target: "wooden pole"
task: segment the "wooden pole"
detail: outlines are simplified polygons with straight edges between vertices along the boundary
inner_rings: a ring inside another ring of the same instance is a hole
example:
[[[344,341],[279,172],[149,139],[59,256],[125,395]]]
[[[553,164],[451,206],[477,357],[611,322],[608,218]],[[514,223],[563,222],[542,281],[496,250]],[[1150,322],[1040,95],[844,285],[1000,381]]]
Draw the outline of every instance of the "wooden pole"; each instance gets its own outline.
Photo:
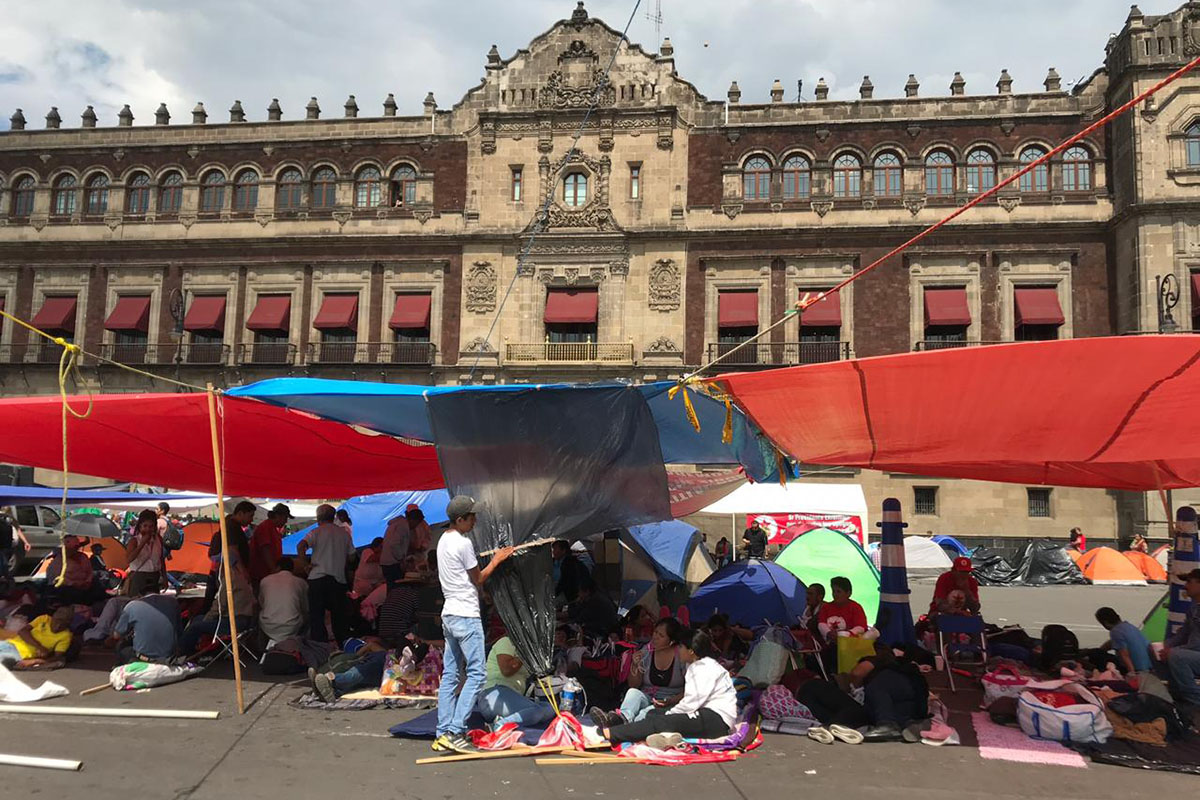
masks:
[[[207,392],[216,494],[217,498],[219,527],[221,540],[222,570],[226,594],[226,611],[229,623],[235,678],[236,699],[239,715],[244,714],[244,699],[239,646],[231,576],[229,543],[224,502],[223,472],[221,458],[217,422],[217,410],[216,397],[213,385],[210,381],[207,385]]]
[[[0,754],[0,765],[32,767],[70,771],[79,771],[82,767],[81,761],[26,756],[11,754]]]
[[[0,704],[0,714],[59,716],[114,717],[139,718],[202,719],[219,719],[219,711],[203,711],[163,709],[117,708],[77,707],[52,705],[48,706],[39,706],[20,704]]]

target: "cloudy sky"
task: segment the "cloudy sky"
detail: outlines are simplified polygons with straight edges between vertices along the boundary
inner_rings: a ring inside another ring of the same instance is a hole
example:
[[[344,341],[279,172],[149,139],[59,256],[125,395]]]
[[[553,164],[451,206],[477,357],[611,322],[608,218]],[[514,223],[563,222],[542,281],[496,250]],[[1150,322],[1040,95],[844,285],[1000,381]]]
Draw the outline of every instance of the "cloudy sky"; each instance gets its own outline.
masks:
[[[326,114],[339,114],[348,94],[355,94],[363,114],[376,114],[387,92],[394,92],[402,114],[419,114],[426,91],[433,91],[441,107],[448,107],[481,78],[488,48],[495,42],[505,58],[573,9],[574,0],[242,0],[0,0],[0,130],[16,107],[22,108],[31,127],[41,127],[49,107],[58,106],[66,127],[76,127],[85,105],[94,104],[102,125],[113,125],[120,106],[130,103],[138,124],[150,124],[159,102],[166,102],[176,122],[190,121],[192,105],[203,100],[212,120],[224,120],[234,99],[241,100],[250,120],[263,119],[270,98],[279,97],[286,118],[302,117],[307,98],[316,94]],[[677,70],[711,98],[723,98],[731,79],[739,81],[744,102],[766,102],[771,81],[780,78],[794,101],[797,79],[803,79],[808,98],[818,77],[825,76],[834,97],[854,97],[864,74],[871,75],[878,97],[899,96],[909,72],[918,75],[924,94],[945,94],[954,71],[963,72],[969,93],[992,92],[1001,67],[1010,69],[1017,91],[1039,91],[1048,67],[1056,66],[1068,87],[1101,65],[1107,38],[1123,26],[1130,0],[796,0],[662,0],[662,34],[675,44]],[[635,0],[588,0],[588,12],[621,30]],[[630,39],[657,51],[654,23],[645,17],[655,0],[643,0],[630,28]],[[1175,9],[1183,0],[1145,0],[1139,5],[1149,15]]]

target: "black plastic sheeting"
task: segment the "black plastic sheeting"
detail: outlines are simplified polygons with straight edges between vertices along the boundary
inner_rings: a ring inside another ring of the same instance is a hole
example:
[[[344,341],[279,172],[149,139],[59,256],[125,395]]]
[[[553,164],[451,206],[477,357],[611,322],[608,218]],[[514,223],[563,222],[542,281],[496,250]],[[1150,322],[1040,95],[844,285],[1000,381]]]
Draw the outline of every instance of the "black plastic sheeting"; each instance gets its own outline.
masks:
[[[1087,580],[1072,560],[1061,543],[1050,540],[1036,540],[1024,544],[1011,563],[995,551],[980,546],[971,555],[976,580],[982,585],[1010,585],[1031,586],[1087,584]]]
[[[1113,765],[1157,771],[1164,771],[1200,775],[1200,736],[1188,733],[1184,738],[1168,742],[1165,748],[1148,744],[1113,738],[1102,745],[1090,745],[1083,749],[1093,761]]]
[[[536,389],[435,394],[428,396],[428,409],[442,471],[451,494],[466,494],[476,498],[478,513],[473,538],[479,552],[541,539],[573,539],[671,517],[667,480],[656,424],[642,393],[628,386],[605,386],[540,392]],[[549,545],[522,550],[496,571],[487,585],[515,647],[527,667],[538,677],[551,673],[555,613]]]

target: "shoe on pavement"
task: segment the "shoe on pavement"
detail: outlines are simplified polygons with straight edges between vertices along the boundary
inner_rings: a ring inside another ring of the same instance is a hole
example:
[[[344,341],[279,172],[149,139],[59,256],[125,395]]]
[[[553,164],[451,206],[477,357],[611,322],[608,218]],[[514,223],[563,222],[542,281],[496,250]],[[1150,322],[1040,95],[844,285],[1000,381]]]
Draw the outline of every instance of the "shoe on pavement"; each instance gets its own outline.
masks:
[[[481,752],[480,748],[474,745],[466,735],[461,733],[445,735],[446,745],[457,754],[473,754]]]
[[[331,703],[336,702],[337,696],[332,681],[326,673],[317,673],[313,679],[313,687],[317,694],[324,702]]]
[[[902,738],[905,743],[918,743],[921,741],[923,732],[930,730],[932,724],[932,720],[923,720],[912,723],[905,727],[902,733]]]
[[[841,725],[834,724],[829,726],[828,730],[832,734],[834,738],[847,744],[857,745],[862,743],[864,738],[862,733],[856,729]]]
[[[808,729],[806,733],[809,738],[822,744],[831,745],[834,743],[834,737],[830,730],[822,726],[813,726]]]
[[[673,732],[651,734],[646,740],[646,745],[651,748],[656,750],[665,751],[674,749],[682,743],[683,739],[681,734]]]
[[[616,714],[611,714],[597,707],[592,707],[589,711],[589,715],[597,727],[601,729],[608,729],[616,724],[620,724],[620,721]]]
[[[449,736],[444,734],[438,737],[431,743],[431,749],[435,752],[446,754],[454,752],[453,748],[449,744]]]
[[[878,742],[899,741],[903,739],[903,733],[899,726],[894,723],[884,723],[870,727],[862,737],[865,742]]]

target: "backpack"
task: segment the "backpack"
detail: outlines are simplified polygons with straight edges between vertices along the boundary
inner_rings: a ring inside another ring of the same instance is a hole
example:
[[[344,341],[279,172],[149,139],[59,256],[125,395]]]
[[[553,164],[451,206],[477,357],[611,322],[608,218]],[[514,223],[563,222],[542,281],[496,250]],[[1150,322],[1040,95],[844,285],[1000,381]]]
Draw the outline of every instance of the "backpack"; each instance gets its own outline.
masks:
[[[1064,626],[1056,624],[1044,626],[1042,633],[1042,651],[1040,663],[1041,669],[1046,672],[1050,672],[1060,661],[1078,659],[1080,651],[1079,643],[1075,634]]]
[[[14,536],[14,532],[12,524],[9,518],[5,515],[0,515],[0,549],[5,549],[13,547]]]
[[[163,546],[166,551],[175,551],[180,550],[183,546],[185,541],[183,531],[175,525],[168,524],[167,528],[162,537]]]

